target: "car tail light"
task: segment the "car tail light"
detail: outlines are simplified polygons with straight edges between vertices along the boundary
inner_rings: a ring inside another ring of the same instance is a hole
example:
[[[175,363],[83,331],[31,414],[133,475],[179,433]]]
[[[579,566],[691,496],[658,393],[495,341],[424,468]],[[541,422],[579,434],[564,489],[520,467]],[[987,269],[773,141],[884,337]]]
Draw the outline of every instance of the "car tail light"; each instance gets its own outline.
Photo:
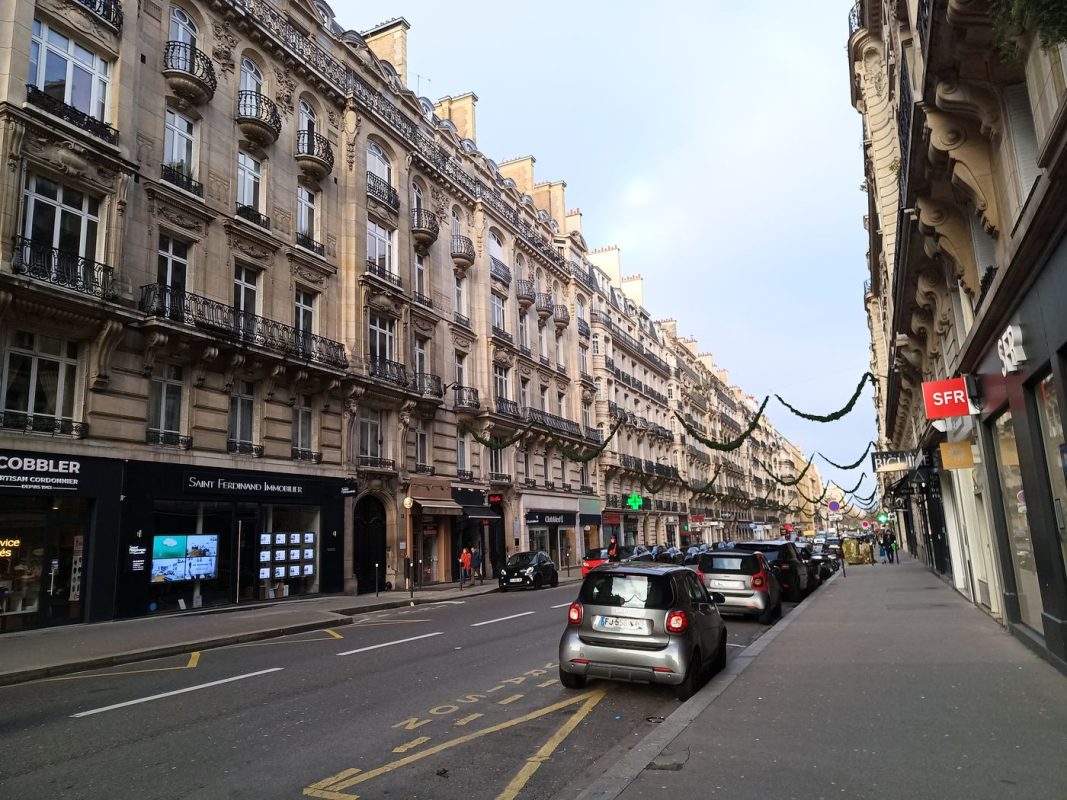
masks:
[[[569,661],[573,664],[585,665],[589,664],[589,660],[584,658],[576,658]]]
[[[685,611],[672,611],[667,615],[666,622],[666,630],[670,633],[682,633],[686,631],[688,627],[688,620]]]
[[[571,604],[568,610],[568,621],[570,624],[577,625],[581,623],[583,615],[582,606],[576,602]]]
[[[654,672],[663,673],[670,673],[673,671],[666,667],[657,666],[652,668]]]
[[[767,584],[766,576],[762,571],[752,576],[752,585],[753,589],[762,589],[766,588]]]

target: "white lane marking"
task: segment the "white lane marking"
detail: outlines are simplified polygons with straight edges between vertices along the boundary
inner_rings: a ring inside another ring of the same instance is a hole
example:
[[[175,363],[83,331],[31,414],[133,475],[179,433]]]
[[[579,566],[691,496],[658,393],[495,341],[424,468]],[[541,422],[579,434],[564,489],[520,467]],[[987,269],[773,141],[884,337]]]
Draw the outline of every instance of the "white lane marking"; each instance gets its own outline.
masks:
[[[365,652],[386,647],[442,635],[443,632],[436,632],[374,645],[356,649],[339,653],[336,655],[343,656]]]
[[[471,627],[477,627],[481,626],[509,620],[537,613],[533,611],[527,611],[529,612],[524,612],[499,618],[471,624]]]
[[[744,648],[748,646],[746,645],[732,643],[727,643],[727,647]]]
[[[78,713],[71,715],[72,718],[79,718],[138,704],[208,688],[223,684],[279,671],[285,668],[271,668],[251,673],[231,677],[177,690],[171,691]]]
[[[553,609],[556,609],[568,606],[572,604],[569,602],[565,602],[565,603],[554,605],[549,608]]]
[[[432,603],[423,604],[429,606],[450,605],[461,605],[466,603],[466,601],[458,600],[447,600],[445,601],[436,601]]]

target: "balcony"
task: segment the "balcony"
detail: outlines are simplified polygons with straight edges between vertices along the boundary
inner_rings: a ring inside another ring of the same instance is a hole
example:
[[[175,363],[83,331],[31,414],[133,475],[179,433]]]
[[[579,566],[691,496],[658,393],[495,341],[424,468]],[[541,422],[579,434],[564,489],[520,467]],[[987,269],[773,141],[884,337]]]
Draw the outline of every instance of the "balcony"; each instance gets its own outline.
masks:
[[[553,305],[553,316],[555,325],[557,332],[561,332],[570,324],[570,315],[569,311],[564,305]]]
[[[213,336],[233,341],[238,344],[258,346],[277,353],[341,370],[347,369],[349,364],[342,344],[251,313],[239,310],[220,302],[158,284],[142,286],[140,310],[151,317],[156,317],[202,329]]]
[[[297,145],[294,157],[299,167],[309,179],[316,182],[320,181],[333,171],[335,162],[332,147],[324,136],[309,130],[298,130],[297,135]]]
[[[412,291],[412,297],[413,301],[427,308],[432,309],[434,306],[432,299],[428,296],[418,291]]]
[[[517,418],[519,417],[519,408],[516,402],[499,396],[495,398],[495,407],[497,413]]]
[[[577,328],[579,333],[582,337],[589,338],[591,335],[591,330],[588,322],[580,316],[577,320]]]
[[[120,0],[78,0],[76,1],[90,10],[99,17],[117,29],[121,29],[124,18]]]
[[[519,304],[522,309],[527,309],[533,304],[536,294],[533,280],[519,279],[516,284],[516,298]]]
[[[591,495],[595,492],[592,486],[588,484],[580,484],[578,489],[579,493],[587,495]]]
[[[610,371],[614,371],[615,367],[615,363],[613,358],[609,356],[605,356],[604,358],[606,370],[607,369]]]
[[[535,305],[539,319],[543,322],[547,320],[553,313],[553,309],[554,305],[552,296],[548,293],[538,292],[535,297]]]
[[[376,456],[360,455],[358,458],[358,466],[362,469],[367,469],[387,471],[395,471],[395,463],[393,459],[382,458]]]
[[[490,271],[491,277],[500,281],[506,285],[510,286],[512,279],[512,275],[508,266],[498,259],[494,257],[490,256]]]
[[[522,419],[547,428],[577,437],[582,435],[580,427],[577,423],[559,416],[551,414],[543,410],[529,407],[522,407]]]
[[[106,123],[85,113],[31,84],[27,84],[27,101],[37,107],[112,145],[118,145],[118,131]]]
[[[415,466],[415,472],[418,474],[428,475],[432,476],[435,475],[435,467],[431,465],[419,462]]]
[[[204,189],[203,184],[195,180],[184,171],[188,168],[183,164],[177,164],[173,165],[161,164],[161,179],[169,183],[195,195],[200,198],[203,198]]]
[[[457,410],[472,410],[477,411],[480,407],[479,394],[477,388],[457,385],[453,386],[454,398],[454,408]]]
[[[462,482],[474,482],[473,473],[471,470],[463,469],[457,469],[457,479]]]
[[[298,231],[295,235],[295,241],[298,246],[304,249],[314,253],[320,257],[324,257],[325,253],[324,245],[306,234]]]
[[[524,345],[519,345],[518,348],[520,354],[528,358],[532,358],[532,352],[528,346]]]
[[[465,273],[473,264],[475,257],[475,250],[471,239],[465,236],[453,235],[451,238],[451,255],[456,271],[460,274]]]
[[[443,387],[441,378],[435,374],[420,372],[414,374],[414,388],[416,392],[439,399],[443,397]]]
[[[227,439],[227,453],[238,455],[249,455],[256,458],[262,457],[263,453],[263,446],[255,444],[250,441],[231,439]]]
[[[258,92],[249,90],[240,90],[238,94],[236,120],[241,133],[248,141],[261,146],[266,146],[277,141],[281,131],[281,120],[276,104],[268,97]]]
[[[397,190],[385,179],[373,173],[367,172],[367,195],[381,202],[386,205],[394,211],[399,211],[400,201]]]
[[[600,429],[584,426],[584,432],[585,438],[598,443],[602,441],[602,432]]]
[[[523,482],[523,486],[527,488],[534,489],[537,487],[536,479],[532,478],[526,478]]]
[[[599,288],[598,283],[592,271],[576,261],[571,261],[570,266],[571,274],[580,282],[593,292]]]
[[[77,253],[47,246],[22,237],[16,237],[12,268],[13,273],[75,291],[83,294],[108,300],[116,300],[118,293],[113,278],[113,268],[83,257]]]
[[[617,494],[607,494],[605,501],[606,508],[622,508],[621,496]]]
[[[217,80],[211,60],[206,54],[189,44],[176,41],[168,41],[165,45],[163,57],[163,73],[171,90],[178,96],[196,106],[205,104],[213,98],[217,85]]]
[[[81,439],[88,435],[88,424],[44,414],[30,414],[14,411],[0,411],[0,429],[11,431],[16,431],[28,434],[44,434]]]
[[[244,204],[237,202],[235,208],[235,216],[254,224],[267,230],[271,230],[271,222],[270,217],[261,213],[258,209],[253,206]]]
[[[438,238],[440,227],[438,218],[435,213],[423,208],[416,208],[411,210],[411,231],[417,252],[425,254],[430,246],[434,244]]]
[[[469,329],[472,328],[471,321],[469,317],[457,311],[458,312],[454,312],[453,318],[455,323]]]
[[[397,288],[402,288],[402,282],[399,276],[391,271],[385,266],[375,261],[367,260],[367,273]]]
[[[319,464],[322,460],[322,453],[318,451],[314,451],[302,448],[291,447],[291,459],[295,461]]]
[[[513,344],[513,335],[493,324],[491,331],[493,337],[501,340],[509,344]]]
[[[192,442],[192,437],[180,435],[178,432],[166,431],[155,429],[148,429],[146,432],[146,444],[155,446],[168,447],[175,447],[182,450],[190,450]]]
[[[544,355],[539,355],[539,363],[543,366],[547,367],[550,366],[550,360],[548,356]]]
[[[624,469],[634,471],[641,471],[641,460],[633,456],[625,454],[619,454],[619,465]]]
[[[409,385],[405,365],[388,359],[370,358],[368,362],[368,374],[372,377],[405,388]]]
[[[491,484],[509,484],[513,483],[511,474],[491,472],[488,475],[488,479]]]
[[[625,411],[613,401],[608,401],[609,416],[616,419],[624,418],[626,415]]]

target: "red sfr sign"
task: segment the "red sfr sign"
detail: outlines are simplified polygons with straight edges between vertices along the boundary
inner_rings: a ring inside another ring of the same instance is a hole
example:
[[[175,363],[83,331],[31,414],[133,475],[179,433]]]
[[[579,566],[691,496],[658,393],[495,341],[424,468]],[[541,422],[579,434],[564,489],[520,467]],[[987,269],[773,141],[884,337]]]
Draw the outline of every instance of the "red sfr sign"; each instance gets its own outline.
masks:
[[[945,418],[968,416],[970,412],[970,404],[964,377],[939,381],[924,382],[922,386],[926,415],[929,420]]]

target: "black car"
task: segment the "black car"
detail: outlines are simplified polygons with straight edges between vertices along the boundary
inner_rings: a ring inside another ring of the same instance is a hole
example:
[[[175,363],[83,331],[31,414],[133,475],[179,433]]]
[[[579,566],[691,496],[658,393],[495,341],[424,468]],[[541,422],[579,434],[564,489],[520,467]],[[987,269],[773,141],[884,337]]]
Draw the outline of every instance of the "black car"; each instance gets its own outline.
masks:
[[[642,545],[635,545],[626,561],[632,561],[651,562],[655,561],[653,551]]]
[[[796,542],[795,544],[798,554],[808,570],[809,578],[809,591],[819,587],[825,579],[823,559],[814,553],[814,549],[812,544],[807,542]]]
[[[782,540],[756,541],[735,542],[734,550],[758,551],[763,553],[777,577],[787,602],[799,602],[810,589],[808,568],[797,552],[796,546],[791,542]]]
[[[553,587],[557,586],[559,578],[557,569],[548,554],[543,551],[523,551],[511,555],[499,576],[499,587],[502,592],[512,588],[530,588],[539,589],[546,585]]]

